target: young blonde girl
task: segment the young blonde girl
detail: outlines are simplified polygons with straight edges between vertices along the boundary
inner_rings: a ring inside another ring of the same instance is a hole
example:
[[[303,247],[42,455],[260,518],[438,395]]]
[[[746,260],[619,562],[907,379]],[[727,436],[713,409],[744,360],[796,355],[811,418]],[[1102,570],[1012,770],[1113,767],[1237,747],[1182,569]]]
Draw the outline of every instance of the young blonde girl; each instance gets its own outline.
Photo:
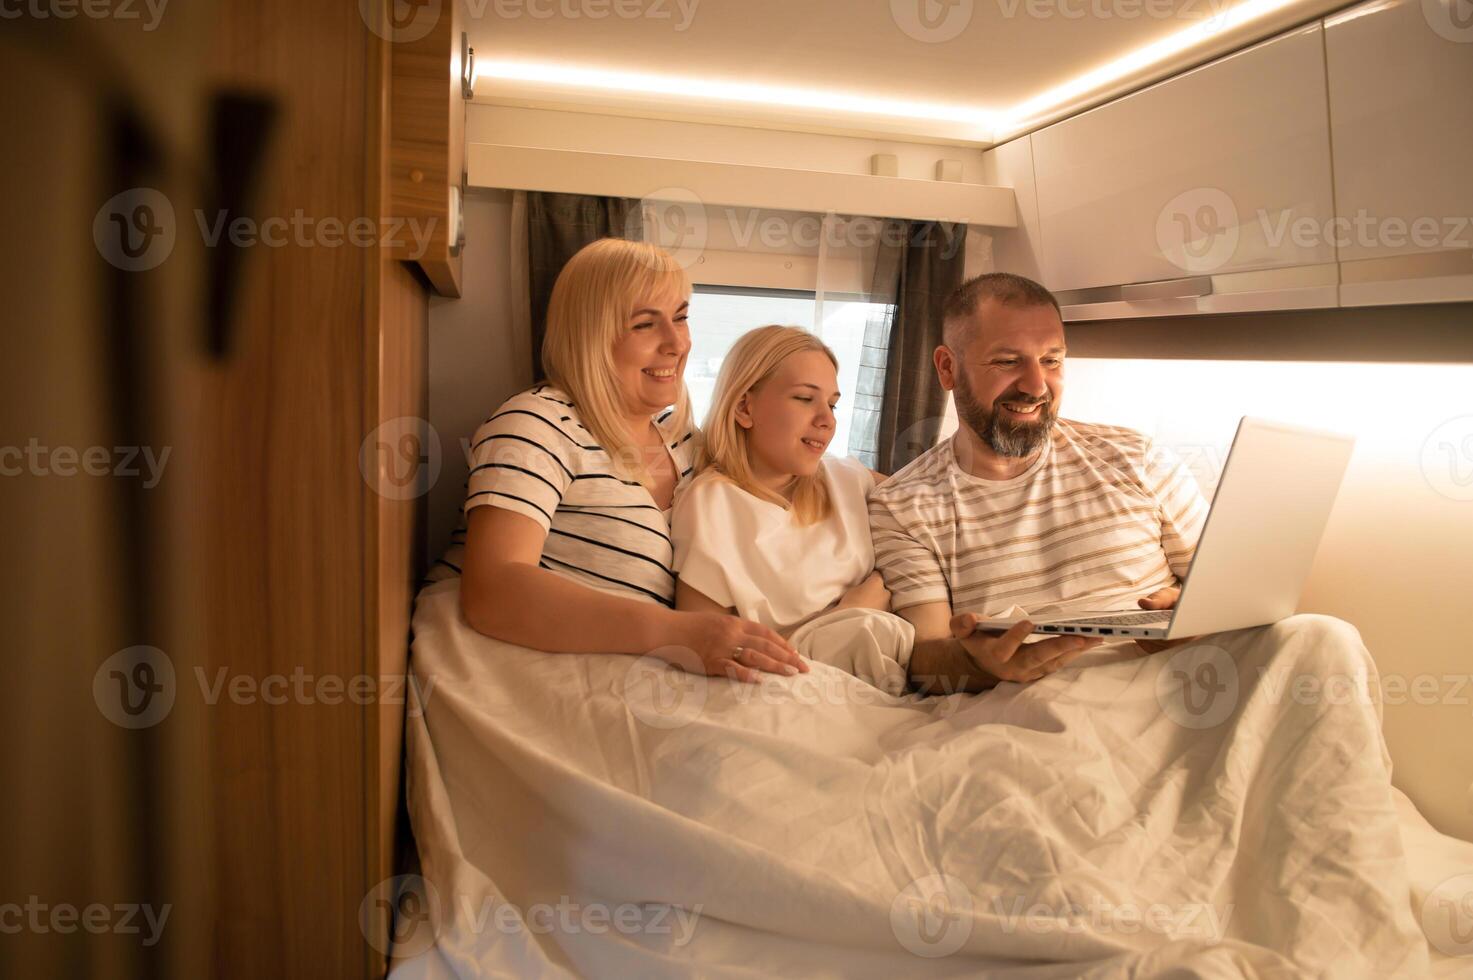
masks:
[[[799,328],[771,325],[744,334],[726,356],[704,426],[705,442],[697,463],[698,476],[678,495],[672,517],[677,609],[732,612],[786,634],[829,609],[857,606],[886,610],[889,598],[875,570],[866,499],[879,476],[852,459],[824,456],[835,433],[835,407],[839,398],[836,357],[821,340]]]

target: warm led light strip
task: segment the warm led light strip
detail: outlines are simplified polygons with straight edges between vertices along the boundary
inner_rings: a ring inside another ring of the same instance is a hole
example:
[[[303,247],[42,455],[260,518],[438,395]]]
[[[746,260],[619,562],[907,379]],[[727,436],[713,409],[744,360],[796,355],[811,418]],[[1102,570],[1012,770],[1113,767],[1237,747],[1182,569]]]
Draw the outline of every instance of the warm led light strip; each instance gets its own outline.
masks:
[[[1244,0],[1226,11],[1123,56],[1001,112],[970,106],[897,100],[833,91],[595,69],[550,63],[497,60],[477,61],[476,77],[613,93],[657,95],[677,99],[688,99],[844,113],[859,116],[933,120],[961,124],[997,143],[1024,130],[1029,122],[1055,108],[1102,90],[1129,76],[1203,44],[1218,35],[1268,15],[1303,0]]]
[[[477,77],[608,92],[659,95],[682,99],[708,100],[909,119],[920,118],[965,124],[990,133],[995,121],[992,113],[974,107],[886,99],[827,90],[796,88],[604,70],[537,62],[489,60],[477,63]]]
[[[1025,127],[1028,122],[1054,108],[1101,90],[1133,74],[1205,43],[1221,33],[1236,28],[1298,2],[1300,0],[1246,0],[1198,24],[1184,29],[1052,88],[1001,113],[997,135],[1003,138]]]

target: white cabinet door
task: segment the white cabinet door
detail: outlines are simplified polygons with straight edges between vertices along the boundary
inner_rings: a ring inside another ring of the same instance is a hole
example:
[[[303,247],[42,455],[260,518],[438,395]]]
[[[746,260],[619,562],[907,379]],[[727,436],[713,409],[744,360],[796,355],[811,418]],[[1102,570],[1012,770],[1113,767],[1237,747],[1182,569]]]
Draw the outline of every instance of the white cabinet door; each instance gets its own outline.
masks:
[[[1338,220],[1333,229],[1342,265],[1342,305],[1473,300],[1473,22],[1467,18],[1468,0],[1374,0],[1324,20]]]
[[[1334,248],[1320,235],[1294,237],[1295,222],[1323,228],[1333,215],[1322,28],[1317,24],[1281,36],[1033,134],[1043,269],[1052,288],[1066,290],[1180,279],[1196,280],[1185,308],[1168,312],[1214,312],[1233,308],[1216,276],[1250,271],[1284,269],[1292,273],[1278,281],[1304,294],[1303,306],[1334,305]],[[1155,302],[1170,302],[1170,287],[1136,293]],[[1309,266],[1322,266],[1324,286],[1303,289],[1321,280],[1301,275]]]
[[[1049,284],[1051,278],[1040,262],[1040,228],[1031,135],[1025,135],[993,148],[983,153],[982,182],[990,186],[1012,187],[1015,191],[1017,210],[1017,226],[1012,228],[987,228],[992,240],[992,264],[995,271],[1009,272]]]

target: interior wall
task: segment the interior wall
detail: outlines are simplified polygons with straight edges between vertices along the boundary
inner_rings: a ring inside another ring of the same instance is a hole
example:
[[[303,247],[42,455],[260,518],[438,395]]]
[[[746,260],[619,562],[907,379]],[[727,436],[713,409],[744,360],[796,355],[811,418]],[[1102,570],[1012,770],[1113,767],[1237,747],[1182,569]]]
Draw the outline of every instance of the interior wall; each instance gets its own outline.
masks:
[[[459,517],[468,470],[466,450],[473,432],[501,402],[531,384],[530,339],[514,336],[512,325],[512,285],[510,275],[510,228],[512,200],[511,192],[473,189],[466,195],[462,295],[459,299],[436,297],[431,298],[429,340],[429,421],[440,442],[440,470],[430,489],[427,528],[427,554],[431,562],[443,553]]]
[[[808,133],[565,111],[480,104],[467,105],[466,143],[491,143],[725,163],[792,168],[839,173],[870,174],[871,155],[885,152],[897,156],[898,177],[934,180],[936,162],[943,159],[960,161],[964,183],[983,183],[983,154],[975,148]]]
[[[1300,610],[1334,615],[1357,626],[1379,669],[1384,697],[1384,730],[1394,765],[1393,780],[1440,831],[1473,840],[1473,685],[1464,626],[1469,581],[1473,578],[1473,433],[1473,365],[1145,359],[1072,357],[1061,407],[1067,417],[1129,426],[1152,435],[1186,461],[1210,497],[1240,415],[1254,415],[1356,435],[1356,448],[1300,604]]]

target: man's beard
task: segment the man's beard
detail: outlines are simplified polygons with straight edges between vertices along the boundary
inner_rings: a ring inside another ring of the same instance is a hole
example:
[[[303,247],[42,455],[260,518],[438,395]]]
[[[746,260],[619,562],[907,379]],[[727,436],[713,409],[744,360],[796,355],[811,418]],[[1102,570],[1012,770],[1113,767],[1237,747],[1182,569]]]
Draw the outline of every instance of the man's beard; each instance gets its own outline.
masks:
[[[983,406],[973,395],[964,372],[958,371],[953,392],[958,418],[980,439],[1000,456],[1018,458],[1030,456],[1040,449],[1048,438],[1057,417],[1057,408],[1051,398],[1036,399],[1011,389],[996,399],[990,408]],[[1036,420],[1022,421],[1003,418],[1002,402],[1025,404],[1043,403]]]

